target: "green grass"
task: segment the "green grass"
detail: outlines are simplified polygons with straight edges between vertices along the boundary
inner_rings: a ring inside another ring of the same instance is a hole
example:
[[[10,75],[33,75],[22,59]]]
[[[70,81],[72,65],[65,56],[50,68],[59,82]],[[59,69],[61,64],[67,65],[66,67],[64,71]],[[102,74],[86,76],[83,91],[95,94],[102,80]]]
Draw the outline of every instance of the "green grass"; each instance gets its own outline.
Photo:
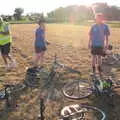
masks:
[[[34,21],[22,20],[18,21],[12,21],[8,22],[11,24],[34,24],[36,22]]]
[[[33,21],[25,20],[21,20],[19,21],[10,21],[10,24],[34,24],[37,22]],[[79,21],[76,23],[74,24],[85,26],[90,26],[95,23],[94,22],[93,20],[88,20],[90,21]],[[106,22],[110,27],[115,28],[120,28],[120,21],[108,21]],[[71,24],[69,23],[63,23],[66,24]],[[47,23],[50,24],[51,24],[51,23]],[[52,24],[53,24],[54,23],[52,23]],[[57,23],[56,22],[56,24],[57,24]],[[59,24],[60,24],[60,23],[59,22]]]

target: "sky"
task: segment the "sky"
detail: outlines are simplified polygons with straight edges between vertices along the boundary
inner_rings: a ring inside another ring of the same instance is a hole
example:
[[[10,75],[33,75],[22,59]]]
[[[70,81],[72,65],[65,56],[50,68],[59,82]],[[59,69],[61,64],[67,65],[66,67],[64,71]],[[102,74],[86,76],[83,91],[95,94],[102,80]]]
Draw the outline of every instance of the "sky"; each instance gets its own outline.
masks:
[[[46,14],[46,13],[51,11],[55,9],[56,8],[63,6],[64,7],[70,5],[89,5],[96,2],[105,2],[109,4],[110,5],[115,5],[120,6],[120,0],[0,0],[0,15],[3,14],[8,15],[8,14],[12,15],[14,13],[14,9],[17,7],[22,7],[24,10],[24,14],[26,14],[32,12],[42,12]]]

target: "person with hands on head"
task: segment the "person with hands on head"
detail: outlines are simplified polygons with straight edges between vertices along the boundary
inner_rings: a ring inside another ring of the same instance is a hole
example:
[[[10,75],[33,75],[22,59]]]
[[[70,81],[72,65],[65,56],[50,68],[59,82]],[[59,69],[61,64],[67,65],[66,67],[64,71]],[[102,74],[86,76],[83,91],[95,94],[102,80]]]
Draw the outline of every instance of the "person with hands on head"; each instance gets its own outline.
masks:
[[[92,57],[92,72],[95,73],[96,71],[96,65],[98,65],[97,68],[100,73],[102,72],[102,67],[101,69],[102,61],[102,56],[103,56],[105,51],[108,49],[110,32],[108,25],[104,23],[104,15],[101,13],[99,13],[95,15],[95,17],[96,23],[93,25],[92,26],[89,33],[89,41],[88,46],[91,51]]]

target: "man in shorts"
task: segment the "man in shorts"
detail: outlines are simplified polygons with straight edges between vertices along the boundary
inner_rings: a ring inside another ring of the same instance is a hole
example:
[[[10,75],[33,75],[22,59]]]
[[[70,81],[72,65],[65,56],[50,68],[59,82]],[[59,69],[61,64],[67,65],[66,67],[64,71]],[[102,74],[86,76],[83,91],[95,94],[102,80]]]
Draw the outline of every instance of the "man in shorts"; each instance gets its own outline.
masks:
[[[89,33],[89,42],[88,46],[90,50],[91,48],[92,60],[92,69],[93,73],[96,72],[96,65],[98,65],[97,68],[99,72],[102,72],[102,67],[101,69],[102,61],[102,56],[104,55],[104,51],[108,49],[108,40],[109,42],[108,38],[110,35],[110,31],[108,25],[107,26],[104,22],[104,17],[102,13],[97,13],[95,17],[96,23],[93,25],[92,26]]]
[[[4,61],[6,70],[9,70],[11,68],[17,67],[16,66],[15,60],[11,57],[9,53],[10,53],[10,48],[12,40],[12,37],[10,35],[9,24],[8,23],[3,21],[2,17],[0,17],[0,49],[1,55]],[[8,61],[9,59],[10,63]]]

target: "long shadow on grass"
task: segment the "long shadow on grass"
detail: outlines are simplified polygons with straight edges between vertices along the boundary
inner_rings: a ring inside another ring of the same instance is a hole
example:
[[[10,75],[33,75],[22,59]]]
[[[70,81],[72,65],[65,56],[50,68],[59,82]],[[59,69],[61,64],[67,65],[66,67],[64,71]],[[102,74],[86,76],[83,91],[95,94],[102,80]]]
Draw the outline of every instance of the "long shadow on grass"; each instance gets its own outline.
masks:
[[[91,98],[91,103],[92,105],[97,107],[104,111],[106,115],[106,120],[120,120],[120,114],[119,113],[120,109],[120,105],[119,107],[120,103],[120,95],[116,92],[115,91],[113,97],[105,96],[107,95],[103,96],[95,96]]]

